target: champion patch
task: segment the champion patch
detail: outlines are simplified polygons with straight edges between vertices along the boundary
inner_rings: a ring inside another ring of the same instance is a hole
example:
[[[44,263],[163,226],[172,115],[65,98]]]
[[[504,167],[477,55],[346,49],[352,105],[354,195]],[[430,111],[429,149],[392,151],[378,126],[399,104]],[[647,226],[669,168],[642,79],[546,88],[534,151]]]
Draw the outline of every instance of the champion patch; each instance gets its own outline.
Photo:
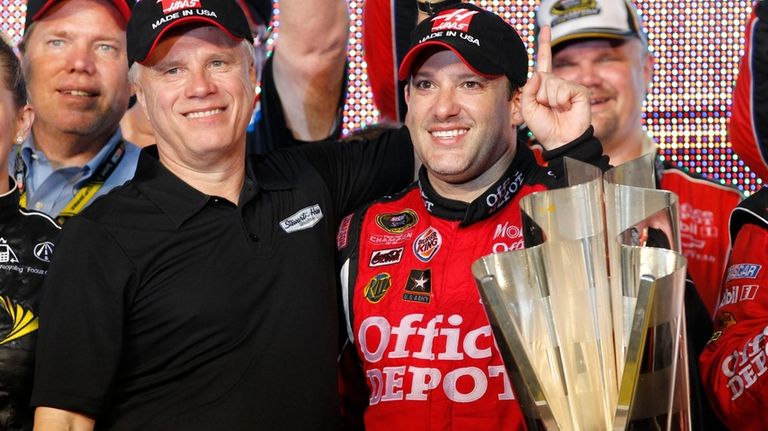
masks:
[[[417,214],[412,209],[407,209],[398,213],[385,213],[377,215],[375,220],[377,225],[387,232],[397,234],[402,233],[416,225],[418,218]]]
[[[321,209],[319,205],[316,204],[305,208],[285,219],[280,222],[280,226],[285,232],[290,233],[311,228],[317,224],[323,217]]]
[[[726,283],[734,279],[753,279],[757,278],[761,269],[761,265],[755,264],[741,264],[733,265],[729,267],[727,272]]]
[[[369,243],[376,245],[394,245],[401,244],[406,241],[410,240],[413,236],[413,232],[408,232],[397,235],[384,235],[372,234],[369,238]]]
[[[387,273],[380,273],[373,277],[368,283],[363,290],[364,297],[371,303],[378,303],[384,296],[391,286],[391,276]]]
[[[430,226],[416,238],[413,244],[413,251],[415,256],[420,260],[425,263],[431,260],[438,251],[442,243],[442,238],[439,232],[434,228]]]
[[[431,299],[431,269],[421,270],[414,270],[411,271],[405,286],[405,291],[403,295],[403,300],[428,304]]]
[[[376,250],[372,252],[369,262],[369,267],[375,267],[389,265],[397,263],[401,261],[404,251],[404,247],[399,247],[399,248]]]

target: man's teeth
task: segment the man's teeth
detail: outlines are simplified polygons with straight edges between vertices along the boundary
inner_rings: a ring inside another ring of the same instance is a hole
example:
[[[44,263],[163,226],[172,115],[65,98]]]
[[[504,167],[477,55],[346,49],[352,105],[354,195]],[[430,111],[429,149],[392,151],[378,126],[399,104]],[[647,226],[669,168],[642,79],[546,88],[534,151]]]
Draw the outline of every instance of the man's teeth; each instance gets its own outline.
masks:
[[[220,109],[212,109],[214,110],[209,110],[205,111],[197,112],[190,113],[186,115],[189,118],[201,118],[211,116],[221,112],[223,111]]]
[[[467,133],[467,129],[453,129],[455,130],[437,131],[432,131],[431,133],[434,137],[441,138],[451,138],[466,134]]]
[[[66,93],[72,96],[74,96],[87,97],[91,95],[89,92],[78,90],[69,90],[71,91],[67,91]]]

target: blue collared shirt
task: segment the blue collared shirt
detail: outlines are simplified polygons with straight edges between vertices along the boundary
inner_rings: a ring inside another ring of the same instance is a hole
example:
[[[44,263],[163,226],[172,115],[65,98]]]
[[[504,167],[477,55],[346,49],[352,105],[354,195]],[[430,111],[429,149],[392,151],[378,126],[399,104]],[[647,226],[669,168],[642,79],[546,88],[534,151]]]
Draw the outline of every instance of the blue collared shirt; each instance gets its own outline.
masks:
[[[71,201],[75,194],[95,173],[101,164],[112,152],[122,138],[119,128],[112,136],[104,147],[89,161],[83,166],[64,167],[54,170],[44,153],[36,149],[31,135],[21,146],[21,157],[27,168],[27,172],[25,180],[25,191],[27,195],[27,207],[56,217],[67,204]],[[122,184],[133,177],[141,148],[125,140],[125,153],[119,163],[105,183],[90,202],[97,197],[103,195],[113,188]],[[17,147],[9,158],[9,171],[12,175],[15,171],[16,153]]]

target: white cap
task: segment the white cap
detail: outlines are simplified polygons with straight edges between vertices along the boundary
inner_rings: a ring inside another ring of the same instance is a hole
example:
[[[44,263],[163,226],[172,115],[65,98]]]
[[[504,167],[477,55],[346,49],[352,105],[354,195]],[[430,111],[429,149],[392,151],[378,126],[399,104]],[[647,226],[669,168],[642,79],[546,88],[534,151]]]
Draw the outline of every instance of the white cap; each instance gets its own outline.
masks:
[[[642,23],[635,7],[630,0],[542,0],[536,14],[536,22],[537,30],[545,25],[550,25],[552,34],[552,47],[567,41],[590,38],[622,39],[632,37],[638,37],[647,46],[646,36],[642,28]]]

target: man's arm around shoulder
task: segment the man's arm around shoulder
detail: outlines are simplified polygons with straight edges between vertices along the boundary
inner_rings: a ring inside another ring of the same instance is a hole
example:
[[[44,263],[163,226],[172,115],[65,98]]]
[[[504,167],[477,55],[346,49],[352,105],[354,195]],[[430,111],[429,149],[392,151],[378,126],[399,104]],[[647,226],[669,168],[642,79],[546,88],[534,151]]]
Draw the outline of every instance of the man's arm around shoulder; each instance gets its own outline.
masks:
[[[34,426],[34,431],[93,431],[95,421],[91,418],[82,414],[70,411],[47,407],[37,407],[35,411]]]

